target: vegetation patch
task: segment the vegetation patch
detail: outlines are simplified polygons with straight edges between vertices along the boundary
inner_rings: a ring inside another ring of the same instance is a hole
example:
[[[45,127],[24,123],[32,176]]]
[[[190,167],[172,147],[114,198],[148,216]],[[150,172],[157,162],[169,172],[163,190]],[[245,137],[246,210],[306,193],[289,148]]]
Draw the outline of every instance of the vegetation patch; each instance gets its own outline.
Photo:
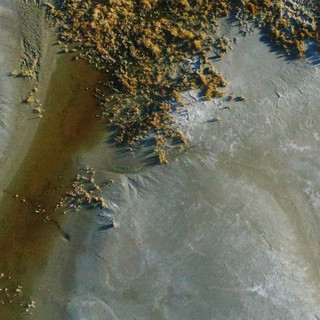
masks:
[[[155,140],[155,151],[161,164],[165,162],[165,144],[187,141],[182,135],[174,129],[169,101],[173,99],[183,103],[180,92],[195,88],[203,89],[206,99],[221,96],[220,88],[227,84],[222,76],[207,63],[207,51],[212,49],[217,40],[214,34],[217,28],[217,18],[229,14],[230,8],[229,1],[223,0],[219,1],[183,0],[178,1],[138,0],[93,0],[87,1],[63,0],[56,7],[48,6],[48,10],[55,19],[60,31],[60,43],[64,42],[68,46],[72,46],[71,50],[79,52],[78,57],[88,60],[95,68],[105,71],[105,77],[96,93],[102,110],[101,114],[116,131],[115,141],[119,143],[134,144],[150,131],[154,132]],[[195,56],[200,58],[200,68],[182,69],[187,60]]]
[[[236,4],[236,8],[238,13],[237,17],[242,21],[249,19],[256,21],[258,26],[266,28],[271,35],[274,42],[284,49],[286,53],[300,58],[304,56],[306,52],[305,45],[305,40],[313,40],[319,47],[319,34],[320,30],[319,25],[319,13],[320,11],[319,2],[314,0],[243,0]]]
[[[288,54],[292,53],[301,57],[305,54],[304,42],[307,38],[319,42],[318,14],[320,10],[315,1],[283,0],[156,0],[61,0],[54,6],[47,4],[48,12],[56,21],[59,31],[59,43],[65,43],[64,52],[78,52],[75,59],[82,58],[87,60],[96,68],[105,72],[105,77],[96,93],[102,110],[101,114],[116,131],[115,143],[135,144],[149,132],[154,132],[156,152],[159,164],[167,162],[165,155],[166,145],[186,141],[182,134],[174,129],[169,101],[174,99],[182,104],[181,92],[195,88],[203,90],[206,100],[221,96],[221,88],[226,86],[226,81],[208,62],[206,53],[213,50],[217,52],[218,57],[222,58],[230,49],[228,39],[224,37],[218,38],[215,34],[218,26],[217,18],[231,14],[241,22],[250,20],[268,29],[276,43],[283,47]],[[199,60],[199,68],[184,68],[186,62],[196,56]]]

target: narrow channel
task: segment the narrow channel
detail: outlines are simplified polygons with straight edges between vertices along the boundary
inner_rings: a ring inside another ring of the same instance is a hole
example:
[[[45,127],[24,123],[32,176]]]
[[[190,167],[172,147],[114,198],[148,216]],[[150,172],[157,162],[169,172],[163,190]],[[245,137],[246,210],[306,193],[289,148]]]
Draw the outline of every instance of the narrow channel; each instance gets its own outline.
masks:
[[[101,74],[82,60],[74,61],[72,55],[65,54],[58,57],[56,69],[52,75],[44,104],[45,111],[39,124],[35,137],[24,161],[5,193],[6,193],[0,204],[0,250],[3,255],[0,261],[0,288],[4,288],[0,293],[0,312],[2,320],[16,319],[26,315],[25,306],[30,299],[31,289],[33,281],[41,272],[46,263],[46,258],[55,239],[64,235],[59,226],[63,219],[61,212],[54,210],[58,201],[68,190],[77,169],[76,156],[78,152],[88,149],[102,139],[104,132],[103,122],[95,116],[98,112],[97,103],[93,93]],[[35,121],[37,115],[30,112],[30,121]]]

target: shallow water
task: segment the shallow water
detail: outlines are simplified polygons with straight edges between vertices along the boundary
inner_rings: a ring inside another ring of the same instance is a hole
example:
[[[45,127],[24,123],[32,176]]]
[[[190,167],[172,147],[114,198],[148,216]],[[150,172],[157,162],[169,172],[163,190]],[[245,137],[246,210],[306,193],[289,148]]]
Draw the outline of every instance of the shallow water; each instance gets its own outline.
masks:
[[[178,125],[190,140],[190,149],[167,165],[156,166],[134,174],[132,168],[125,173],[125,161],[118,163],[122,171],[110,164],[110,157],[115,159],[120,156],[115,151],[105,154],[109,147],[101,143],[91,152],[83,155],[79,161],[94,167],[98,173],[98,179],[104,180],[112,171],[117,178],[114,186],[103,191],[105,199],[109,200],[107,209],[95,211],[83,210],[80,215],[70,217],[65,227],[71,235],[70,244],[58,241],[47,266],[38,297],[39,308],[35,310],[35,319],[42,319],[46,313],[48,320],[69,319],[122,319],[218,319],[315,319],[320,316],[320,292],[319,287],[320,241],[320,148],[318,87],[320,82],[320,69],[309,61],[292,62],[272,51],[268,45],[260,40],[261,34],[255,32],[247,38],[242,38],[225,59],[215,65],[225,75],[229,84],[226,94],[246,95],[248,101],[228,102],[223,98],[205,102],[194,92],[185,93],[187,111],[176,115]],[[113,218],[121,227],[106,231],[99,231],[99,227],[109,223]],[[222,122],[209,122],[218,115],[222,116]],[[226,30],[232,36],[236,35],[234,29]]]
[[[53,74],[44,105],[45,112],[40,122],[34,139],[25,159],[13,180],[5,191],[5,195],[0,204],[0,251],[3,257],[0,263],[0,270],[5,276],[0,279],[0,285],[2,289],[9,288],[8,294],[0,293],[0,300],[5,302],[0,308],[0,312],[4,319],[16,319],[27,316],[20,304],[24,305],[32,298],[31,285],[41,272],[54,239],[61,237],[65,242],[65,234],[60,225],[63,218],[62,210],[55,211],[56,205],[70,188],[70,184],[77,171],[76,153],[80,151],[89,150],[91,146],[100,140],[105,130],[101,121],[94,116],[98,111],[93,93],[100,75],[95,71],[84,61],[72,61],[72,55],[65,55],[58,58],[56,70]],[[15,296],[15,289],[20,283],[23,287],[23,296]],[[36,118],[37,114],[30,112],[30,118]]]

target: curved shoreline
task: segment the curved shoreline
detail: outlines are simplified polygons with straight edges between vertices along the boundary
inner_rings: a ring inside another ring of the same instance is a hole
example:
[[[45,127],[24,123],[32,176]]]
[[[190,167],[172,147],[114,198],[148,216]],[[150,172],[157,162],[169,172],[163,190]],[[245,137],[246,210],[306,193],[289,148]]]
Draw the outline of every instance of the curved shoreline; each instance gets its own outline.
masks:
[[[8,54],[11,60],[4,73],[3,80],[9,82],[9,88],[14,88],[13,93],[8,99],[11,103],[10,139],[0,160],[0,202],[0,241],[1,253],[5,257],[0,264],[0,286],[8,288],[8,295],[0,295],[0,300],[6,304],[0,306],[1,317],[15,320],[27,316],[26,310],[30,311],[28,305],[33,303],[31,298],[35,279],[40,275],[53,240],[60,236],[58,228],[61,217],[54,212],[55,205],[68,189],[77,167],[74,157],[78,151],[88,148],[98,140],[104,129],[96,124],[99,120],[95,117],[96,99],[91,95],[98,79],[98,73],[82,61],[72,62],[72,55],[56,56],[61,48],[53,45],[56,35],[50,31],[44,20],[37,23],[43,27],[41,34],[41,48],[39,72],[35,80],[28,81],[24,79],[9,76],[10,72],[15,69],[24,53],[19,40],[23,31],[18,27],[14,28],[16,43]],[[44,106],[45,111],[42,120],[32,110],[32,105],[22,102],[35,85],[38,89],[36,96]],[[12,4],[12,10],[32,10],[24,13],[33,16],[32,8],[20,6],[19,1]],[[39,216],[34,214],[39,204],[48,212]],[[9,24],[18,25],[18,14],[14,14]],[[39,10],[33,14],[39,16]]]
[[[25,299],[32,294],[34,280],[40,275],[53,241],[60,236],[59,221],[64,218],[60,211],[55,211],[56,205],[59,201],[70,188],[70,183],[75,175],[77,168],[74,156],[81,150],[86,149],[99,140],[105,127],[97,125],[101,121],[93,115],[96,108],[96,101],[92,93],[99,76],[89,65],[82,61],[71,62],[72,56],[65,55],[59,57],[56,69],[52,75],[46,98],[46,111],[38,126],[37,131],[20,168],[7,189],[7,196],[2,199],[1,206],[1,225],[0,244],[1,252],[7,257],[0,263],[0,270],[12,279],[5,279],[9,283],[15,282],[15,286],[23,282]],[[12,316],[21,313],[21,307],[18,303],[14,308],[7,306],[8,316],[13,312]]]

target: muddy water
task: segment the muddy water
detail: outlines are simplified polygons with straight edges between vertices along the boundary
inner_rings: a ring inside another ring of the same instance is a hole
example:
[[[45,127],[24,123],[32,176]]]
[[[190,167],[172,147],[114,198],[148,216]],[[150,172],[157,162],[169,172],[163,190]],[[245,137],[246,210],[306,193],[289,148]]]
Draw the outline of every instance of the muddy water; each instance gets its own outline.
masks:
[[[40,273],[53,240],[57,237],[65,236],[59,227],[62,216],[61,212],[54,210],[57,202],[69,188],[77,166],[75,159],[77,152],[88,149],[100,139],[104,131],[102,122],[95,117],[97,111],[96,100],[92,94],[101,73],[92,70],[84,61],[72,61],[72,55],[65,55],[58,59],[56,70],[53,74],[44,105],[45,111],[43,117],[40,121],[36,136],[21,167],[6,192],[6,196],[0,205],[0,250],[2,258],[0,262],[0,274],[5,273],[0,280],[0,288],[8,288],[6,292],[0,292],[0,309],[1,319],[18,319],[18,314],[25,314],[21,305],[30,301],[28,289],[34,277]],[[36,121],[37,115],[30,112],[30,121]],[[22,295],[16,291],[18,285],[22,285]]]

